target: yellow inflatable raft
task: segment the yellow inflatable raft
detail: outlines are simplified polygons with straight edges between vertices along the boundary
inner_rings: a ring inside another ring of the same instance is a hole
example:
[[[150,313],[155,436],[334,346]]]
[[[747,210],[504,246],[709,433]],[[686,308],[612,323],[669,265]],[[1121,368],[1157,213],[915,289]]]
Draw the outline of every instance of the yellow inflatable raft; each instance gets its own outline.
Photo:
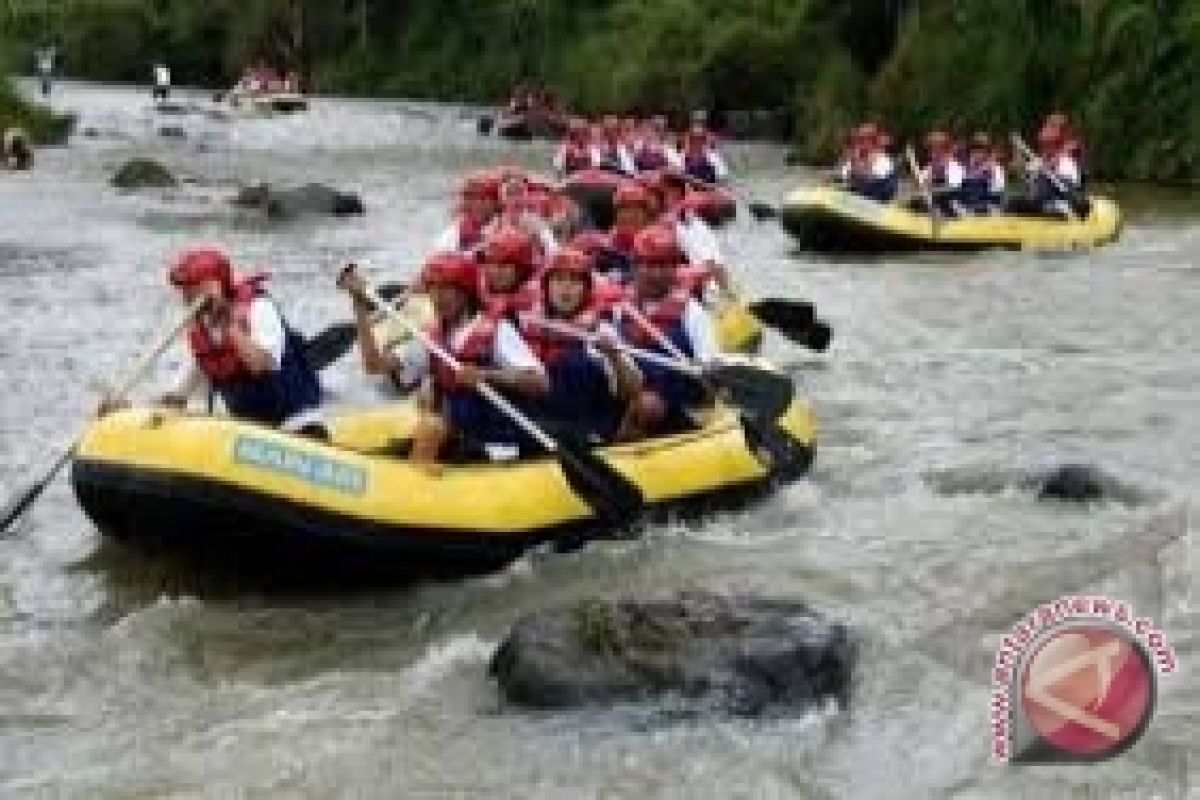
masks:
[[[942,221],[935,227],[929,215],[913,211],[899,204],[882,204],[833,186],[799,188],[786,197],[780,209],[781,224],[806,248],[834,252],[880,252],[926,250],[975,250],[993,248],[1072,249],[1099,246],[1115,240],[1119,235],[1121,218],[1118,206],[1108,198],[1097,196],[1090,197],[1090,210],[1086,218],[1070,220],[1009,214],[964,217]]]
[[[575,494],[557,462],[550,458],[463,465],[417,466],[394,454],[410,436],[416,413],[407,405],[346,414],[332,421],[333,442],[325,444],[223,417],[189,415],[157,409],[130,409],[95,421],[80,439],[72,467],[72,482],[80,505],[103,533],[144,548],[173,552],[226,569],[246,567],[314,579],[353,580],[369,576],[448,577],[496,569],[540,542],[572,543],[597,534],[590,507]],[[719,406],[706,411],[698,430],[600,450],[597,455],[640,488],[649,512],[742,495],[807,470],[815,447],[815,424],[809,404],[795,395],[777,422],[785,434],[790,463],[770,462],[729,409]]]

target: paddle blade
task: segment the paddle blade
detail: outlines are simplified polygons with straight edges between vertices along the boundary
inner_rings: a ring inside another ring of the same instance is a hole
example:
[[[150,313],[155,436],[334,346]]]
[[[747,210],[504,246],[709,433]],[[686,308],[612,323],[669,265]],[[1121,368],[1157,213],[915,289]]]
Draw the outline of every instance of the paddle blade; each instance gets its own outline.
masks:
[[[352,349],[357,339],[357,329],[353,323],[338,323],[328,327],[309,339],[306,344],[306,353],[311,364],[318,371],[327,367],[341,358]]]
[[[599,457],[583,443],[559,438],[556,455],[564,475],[574,491],[590,506],[597,519],[609,526],[622,527],[630,525],[640,516],[645,504],[641,490],[632,482]]]
[[[750,312],[763,323],[781,330],[803,331],[809,328],[815,320],[814,305],[804,301],[796,301],[779,298],[765,298],[750,303],[749,308]]]
[[[789,376],[745,364],[722,364],[706,370],[705,374],[712,384],[725,391],[730,403],[761,420],[775,420],[782,416],[790,405],[795,393],[794,386]]]
[[[386,300],[391,301],[403,295],[409,291],[409,285],[402,283],[386,283],[378,286],[377,291],[378,295]]]
[[[819,320],[810,328],[807,341],[803,344],[815,352],[824,352],[828,347],[831,341],[833,333],[832,329],[829,325]]]
[[[777,209],[768,204],[760,202],[750,202],[747,207],[753,218],[758,221],[763,221],[777,217]]]

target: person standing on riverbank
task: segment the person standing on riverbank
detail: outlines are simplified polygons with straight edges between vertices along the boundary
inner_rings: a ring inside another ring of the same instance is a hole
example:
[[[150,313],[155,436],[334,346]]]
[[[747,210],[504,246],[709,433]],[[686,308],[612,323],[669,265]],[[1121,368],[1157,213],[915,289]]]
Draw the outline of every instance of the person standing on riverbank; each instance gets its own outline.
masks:
[[[169,67],[164,63],[158,62],[153,65],[153,79],[152,98],[157,101],[165,101],[169,99],[171,83],[171,72]]]

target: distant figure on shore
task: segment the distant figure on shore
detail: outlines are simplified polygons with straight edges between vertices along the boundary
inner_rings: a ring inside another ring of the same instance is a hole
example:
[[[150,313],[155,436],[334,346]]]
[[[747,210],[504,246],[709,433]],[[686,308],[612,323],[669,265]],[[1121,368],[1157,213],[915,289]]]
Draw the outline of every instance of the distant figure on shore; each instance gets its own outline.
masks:
[[[153,67],[153,79],[152,98],[156,101],[165,101],[169,99],[171,84],[171,72],[169,67],[165,64],[161,62],[156,62]]]
[[[37,50],[35,55],[42,96],[48,96],[51,91],[54,68],[57,54],[55,47],[48,45]]]
[[[21,127],[12,127],[4,130],[1,143],[3,166],[8,169],[17,170],[26,170],[32,166],[33,154],[28,134]]]

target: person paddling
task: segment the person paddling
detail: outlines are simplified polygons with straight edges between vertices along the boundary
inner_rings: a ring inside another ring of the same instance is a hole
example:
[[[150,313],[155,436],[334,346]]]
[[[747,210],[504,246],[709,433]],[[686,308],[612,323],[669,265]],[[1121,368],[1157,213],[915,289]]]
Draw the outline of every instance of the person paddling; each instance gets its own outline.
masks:
[[[548,393],[549,381],[544,368],[511,321],[495,319],[484,313],[480,302],[478,265],[469,255],[444,251],[428,258],[419,283],[430,294],[436,318],[426,333],[464,366],[458,374],[417,340],[407,341],[401,351],[375,351],[375,369],[388,372],[399,390],[407,393],[422,388],[420,403],[424,413],[414,432],[410,458],[415,462],[430,463],[464,454],[473,455],[481,448],[488,457],[502,459],[537,450],[528,435],[472,388],[482,380],[509,396],[518,406],[527,405]],[[344,270],[338,283],[351,297],[358,315],[369,318],[370,304],[362,280],[352,266]]]
[[[954,218],[960,215],[962,209],[958,202],[964,176],[964,170],[955,152],[955,144],[953,139],[946,131],[936,130],[927,135],[926,141],[929,157],[927,164],[920,172],[918,178],[919,182],[931,190],[936,211],[942,218]]]
[[[568,123],[566,137],[556,152],[552,162],[555,170],[560,176],[567,176],[573,173],[590,168],[598,159],[591,142],[589,128],[584,119],[572,118]]]
[[[1083,192],[1084,188],[1082,169],[1074,153],[1079,147],[1078,143],[1062,123],[1044,125],[1038,136],[1038,158],[1029,163],[1028,190],[1034,208],[1043,213],[1064,218],[1076,216],[1085,217],[1090,209]]]
[[[551,389],[537,406],[538,416],[556,428],[571,427],[593,442],[607,443],[613,441],[641,390],[642,378],[636,366],[616,345],[617,335],[608,320],[611,287],[600,288],[593,272],[593,258],[581,251],[567,246],[554,255],[541,278],[541,300],[532,308],[520,315],[522,333],[547,370]],[[547,323],[565,325],[582,335],[596,335],[595,345],[589,345],[570,332],[553,330]]]
[[[1003,207],[1006,178],[1005,169],[996,156],[990,137],[985,132],[977,132],[972,137],[968,146],[967,157],[958,198],[961,206],[975,214],[986,215],[1001,211]]]
[[[477,172],[468,176],[461,191],[459,208],[451,225],[438,237],[434,249],[439,252],[454,251],[471,251],[480,246],[488,228],[500,210],[500,177],[492,172]]]
[[[677,271],[685,258],[673,229],[665,225],[654,225],[641,232],[635,244],[635,277],[629,302],[618,305],[614,311],[618,329],[625,341],[636,347],[670,357],[682,355],[703,365],[712,361],[718,353],[713,323],[707,311],[677,280]],[[638,360],[638,366],[644,377],[644,387],[635,401],[619,435],[623,439],[637,439],[656,433],[677,431],[691,427],[688,411],[705,402],[705,390],[697,380],[660,365]]]
[[[207,304],[187,331],[191,361],[175,389],[159,398],[163,405],[182,408],[204,387],[219,396],[230,416],[321,439],[329,439],[321,411],[321,389],[317,373],[306,357],[303,338],[287,323],[264,289],[265,275],[237,277],[225,252],[212,246],[185,250],[170,268],[169,280],[189,304],[203,296]]]
[[[851,192],[881,203],[889,203],[894,200],[899,188],[899,182],[894,161],[885,148],[886,135],[875,123],[863,123],[852,132],[844,161],[837,169],[836,176]]]
[[[713,147],[710,135],[702,125],[695,125],[685,133],[682,142],[682,156],[684,171],[687,176],[696,180],[711,184],[722,182],[728,178],[729,170],[719,152]]]

